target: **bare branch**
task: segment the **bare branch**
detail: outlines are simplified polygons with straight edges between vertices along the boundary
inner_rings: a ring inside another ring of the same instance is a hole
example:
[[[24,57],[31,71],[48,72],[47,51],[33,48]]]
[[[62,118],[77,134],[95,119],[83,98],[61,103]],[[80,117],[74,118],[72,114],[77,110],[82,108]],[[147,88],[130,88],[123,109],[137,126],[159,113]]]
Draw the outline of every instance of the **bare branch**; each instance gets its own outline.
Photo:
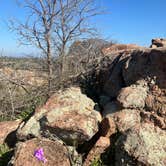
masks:
[[[89,19],[101,13],[99,9],[95,7],[95,0],[25,0],[20,2],[23,3],[22,7],[26,8],[27,13],[27,17],[25,22],[20,22],[16,20],[11,21],[12,30],[16,32],[20,36],[19,40],[21,44],[29,44],[34,46],[41,50],[42,53],[47,57],[46,62],[48,70],[48,78],[49,86],[51,86],[52,72],[52,58],[54,55],[65,56],[67,53],[67,49],[70,44],[75,40],[79,38],[84,38],[88,35],[94,35],[94,30],[93,26],[91,27],[88,23]]]

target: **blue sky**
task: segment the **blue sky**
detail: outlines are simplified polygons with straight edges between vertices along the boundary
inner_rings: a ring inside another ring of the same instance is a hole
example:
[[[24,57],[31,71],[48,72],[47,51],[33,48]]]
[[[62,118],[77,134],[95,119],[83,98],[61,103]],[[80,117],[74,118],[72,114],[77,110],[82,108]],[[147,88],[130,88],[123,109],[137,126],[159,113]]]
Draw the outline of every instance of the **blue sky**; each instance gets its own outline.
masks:
[[[116,40],[117,42],[124,43],[133,43],[144,46],[149,46],[152,38],[161,37],[166,37],[166,0],[97,0],[102,8],[106,8],[110,13],[110,14],[99,16],[94,19],[92,23],[96,26],[104,37],[103,38]],[[15,17],[19,18],[19,19],[23,20],[26,13],[15,5],[15,0],[3,0],[0,5],[0,52],[4,52],[6,54],[11,54],[13,55],[25,53],[34,53],[35,49],[25,46],[20,47],[17,41],[17,37],[14,33],[10,32],[8,28],[5,23],[8,19]]]

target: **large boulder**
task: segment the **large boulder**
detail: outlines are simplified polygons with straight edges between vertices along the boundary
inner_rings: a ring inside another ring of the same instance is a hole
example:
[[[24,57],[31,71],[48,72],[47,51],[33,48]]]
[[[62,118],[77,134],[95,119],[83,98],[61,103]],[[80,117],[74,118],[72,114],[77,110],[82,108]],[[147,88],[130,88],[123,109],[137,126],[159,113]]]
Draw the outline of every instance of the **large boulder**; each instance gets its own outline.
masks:
[[[150,123],[143,123],[142,125],[138,125],[132,128],[125,133],[118,139],[116,148],[115,153],[116,162],[116,166],[137,165],[146,165],[165,166],[166,164],[166,135],[165,131],[164,131]]]
[[[60,91],[53,95],[42,108],[37,109],[35,113],[28,122],[21,126],[18,133],[18,136],[20,139],[24,139],[28,137],[39,137],[41,134],[48,137],[48,135],[58,137],[70,145],[74,145],[80,144],[90,139],[97,133],[98,129],[98,125],[101,120],[101,114],[94,109],[95,103],[89,98],[86,95],[82,94],[80,88],[68,88],[68,89],[64,91]]]
[[[142,80],[146,81],[149,85],[153,83],[153,82],[157,84],[160,88],[166,88],[166,77],[165,73],[166,67],[166,57],[165,59],[166,50],[162,48],[154,49],[149,49],[141,48],[137,50],[129,50],[127,51],[123,50],[120,54],[112,52],[113,53],[107,56],[110,57],[114,57],[114,55],[116,55],[112,62],[111,67],[112,68],[108,68],[109,70],[109,79],[106,80],[104,85],[103,86],[103,93],[104,93],[108,96],[113,98],[117,97],[118,94],[121,89],[121,88],[129,86],[136,83],[138,81]]]
[[[165,140],[166,132],[165,133],[166,125],[166,63],[166,49],[162,48],[150,49],[142,48],[140,49],[131,51],[127,51],[122,49],[116,59],[111,65],[110,75],[103,87],[103,94],[108,97],[109,100],[104,103],[102,114],[105,117],[101,124],[101,133],[105,136],[112,138],[116,135],[115,132],[119,131],[116,139],[118,139],[117,144],[114,145],[115,150],[116,162],[116,166],[137,165],[166,165],[166,153],[165,149],[166,139]],[[109,53],[105,56],[113,56],[114,54],[112,50],[112,55]],[[113,127],[116,126],[116,129]]]
[[[144,92],[140,93],[141,91],[136,94],[141,94],[135,98],[134,97],[131,101],[138,105],[138,104],[143,107],[144,105],[144,109],[150,113],[146,114],[146,120],[148,116],[149,117],[148,119],[163,129],[164,129],[166,125],[166,120],[165,122],[166,116],[166,73],[165,75],[166,67],[166,49],[162,48],[159,48],[155,49],[146,49],[143,51],[138,51],[132,54],[131,56],[126,62],[122,70],[123,79],[124,79],[126,86],[131,86],[135,84],[137,84],[136,86],[141,85],[141,87],[147,88],[146,92],[146,96]],[[129,96],[134,92],[135,91],[133,91]],[[144,116],[141,117],[144,119]],[[124,101],[123,104],[124,106]]]
[[[61,143],[57,141],[53,141],[46,139],[42,138],[40,139],[34,138],[34,139],[26,141],[27,142],[21,142],[18,144],[17,145],[14,156],[10,163],[11,164],[13,164],[13,166],[31,166],[29,165],[35,166],[39,166],[43,165],[52,166],[54,165],[59,166],[70,166],[70,163],[68,151],[66,147]],[[42,148],[44,153],[43,158],[43,160],[38,160],[40,159],[34,156],[36,150],[40,149],[41,148]]]

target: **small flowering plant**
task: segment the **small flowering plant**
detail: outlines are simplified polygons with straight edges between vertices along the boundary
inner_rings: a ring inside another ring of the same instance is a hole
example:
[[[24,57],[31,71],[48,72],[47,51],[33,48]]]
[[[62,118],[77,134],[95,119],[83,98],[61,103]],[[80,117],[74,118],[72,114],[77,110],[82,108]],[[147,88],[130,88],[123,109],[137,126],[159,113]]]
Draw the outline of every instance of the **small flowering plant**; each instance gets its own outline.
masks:
[[[45,163],[47,161],[45,157],[44,158],[44,153],[43,148],[40,148],[34,151],[34,156],[40,161],[44,162]]]

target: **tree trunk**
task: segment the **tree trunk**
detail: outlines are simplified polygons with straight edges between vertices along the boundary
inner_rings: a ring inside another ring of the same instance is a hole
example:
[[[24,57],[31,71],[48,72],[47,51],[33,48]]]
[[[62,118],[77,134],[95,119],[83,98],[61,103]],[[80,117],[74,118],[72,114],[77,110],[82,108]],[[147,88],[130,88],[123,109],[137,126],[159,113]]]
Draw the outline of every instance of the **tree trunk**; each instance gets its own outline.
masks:
[[[48,36],[47,39],[47,61],[48,75],[48,93],[50,96],[52,89],[52,71],[53,73],[52,68],[52,60],[51,47],[50,36]]]
[[[48,72],[48,92],[50,95],[52,88],[52,66],[51,53],[49,53],[47,54],[47,58]]]

